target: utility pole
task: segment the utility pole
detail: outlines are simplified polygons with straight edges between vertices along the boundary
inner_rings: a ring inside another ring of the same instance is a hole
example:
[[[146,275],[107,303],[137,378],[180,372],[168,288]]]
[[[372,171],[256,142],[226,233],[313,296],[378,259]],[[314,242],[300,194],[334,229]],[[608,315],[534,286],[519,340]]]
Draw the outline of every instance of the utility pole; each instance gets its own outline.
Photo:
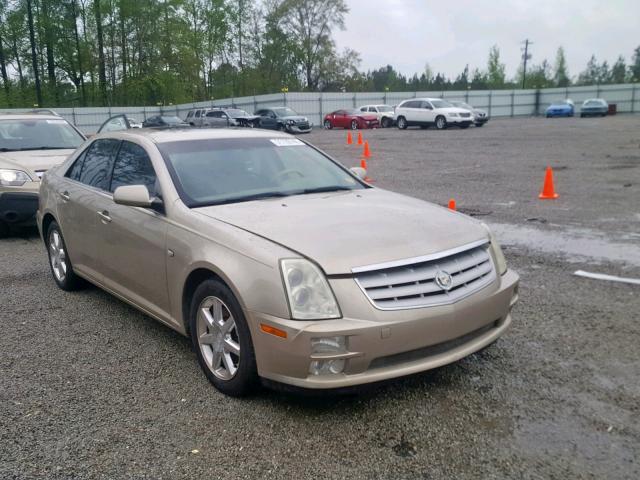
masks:
[[[534,42],[530,42],[527,38],[524,42],[523,65],[523,74],[522,89],[526,88],[525,87],[526,81],[526,74],[527,62],[531,57],[532,56],[528,53],[529,47]]]

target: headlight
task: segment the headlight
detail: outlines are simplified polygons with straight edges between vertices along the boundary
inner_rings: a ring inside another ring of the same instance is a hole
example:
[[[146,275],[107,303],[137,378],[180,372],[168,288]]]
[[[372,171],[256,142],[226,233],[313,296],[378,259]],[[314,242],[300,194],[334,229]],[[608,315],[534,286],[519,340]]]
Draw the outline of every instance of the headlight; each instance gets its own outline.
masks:
[[[295,121],[291,119],[290,119],[285,122],[289,125],[294,125],[295,123]]]
[[[282,259],[280,265],[291,310],[292,318],[299,320],[312,320],[340,318],[341,314],[334,296],[325,277],[318,267],[308,260],[302,259]]]
[[[493,253],[496,260],[496,266],[500,275],[503,275],[507,270],[507,265],[506,260],[502,251],[501,247],[490,228],[486,224],[482,223],[482,226],[486,229],[489,234],[490,238],[490,242]]]
[[[33,181],[29,175],[24,171],[8,169],[0,169],[0,186],[21,186],[28,182]]]

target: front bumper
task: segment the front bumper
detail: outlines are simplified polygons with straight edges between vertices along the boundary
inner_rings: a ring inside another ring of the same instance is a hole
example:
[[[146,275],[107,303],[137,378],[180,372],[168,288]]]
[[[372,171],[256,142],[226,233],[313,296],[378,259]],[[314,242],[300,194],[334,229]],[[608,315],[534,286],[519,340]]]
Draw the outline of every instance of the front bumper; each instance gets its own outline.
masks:
[[[14,225],[35,223],[35,214],[38,209],[38,198],[37,188],[32,188],[31,183],[39,186],[39,182],[30,182],[23,187],[17,188],[11,188],[0,191],[0,220],[8,224],[14,224]]]
[[[480,124],[484,124],[488,122],[489,118],[490,117],[486,116],[484,117],[474,117],[474,122],[476,125]]]
[[[509,270],[496,281],[478,292],[454,304],[398,311],[383,311],[374,309],[351,278],[333,279],[330,282],[340,305],[349,305],[342,319],[307,322],[283,319],[250,311],[248,317],[252,333],[259,375],[269,380],[307,389],[331,389],[348,387],[390,379],[431,369],[454,362],[475,352],[492,343],[504,333],[511,323],[510,311],[518,298],[518,274]],[[335,336],[347,336],[347,348],[345,352],[333,354],[312,354],[311,339]],[[310,361],[319,360],[346,359],[344,373],[336,374],[314,375],[309,374]],[[287,338],[283,339],[261,331],[261,323],[287,332]]]
[[[307,126],[293,125],[287,125],[285,126],[288,131],[292,133],[308,133],[312,131],[312,124],[308,124]]]

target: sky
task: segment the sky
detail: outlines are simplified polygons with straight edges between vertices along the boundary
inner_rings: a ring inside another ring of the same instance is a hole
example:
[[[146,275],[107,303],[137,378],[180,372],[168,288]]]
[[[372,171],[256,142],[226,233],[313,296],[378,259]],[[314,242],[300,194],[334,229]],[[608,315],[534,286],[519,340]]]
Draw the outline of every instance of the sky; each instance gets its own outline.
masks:
[[[499,45],[502,63],[506,64],[508,78],[515,76],[522,57],[522,42],[528,37],[533,43],[530,48],[534,65],[546,59],[553,65],[558,47],[563,45],[571,76],[577,76],[584,68],[593,53],[600,62],[607,60],[611,65],[621,53],[629,64],[635,48],[640,45],[640,0],[380,0],[346,0],[350,10],[346,18],[346,30],[333,32],[339,50],[350,48],[360,53],[361,59],[360,69],[365,71],[390,64],[404,74],[422,73],[427,62],[434,73],[441,72],[452,79],[460,73],[468,62],[472,71],[474,67],[486,68],[489,49],[494,45]]]

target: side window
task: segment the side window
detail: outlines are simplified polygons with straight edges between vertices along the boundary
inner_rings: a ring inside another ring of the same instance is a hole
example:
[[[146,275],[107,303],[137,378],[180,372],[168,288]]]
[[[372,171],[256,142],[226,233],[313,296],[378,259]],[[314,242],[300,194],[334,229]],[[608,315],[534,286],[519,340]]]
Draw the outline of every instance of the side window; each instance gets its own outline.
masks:
[[[255,112],[256,117],[257,116],[268,116],[268,111],[264,110],[259,110]]]
[[[195,114],[195,117],[198,118],[201,116],[201,111],[199,110],[197,110]]]
[[[119,140],[111,139],[101,139],[94,142],[85,156],[84,165],[81,171],[79,181],[82,183],[104,190],[108,190],[108,182],[114,158],[120,142]]]
[[[423,103],[422,101],[422,108],[428,109],[429,110],[433,110],[433,107],[430,102],[428,102],[424,101]]]
[[[194,113],[193,111],[189,111],[187,115],[187,118],[191,118],[192,117]]]
[[[208,112],[206,115],[206,117],[215,117],[215,112]]]
[[[369,112],[377,113],[377,111],[375,107],[369,107]]]
[[[360,110],[361,112],[365,112],[369,109],[366,107],[361,107]]]
[[[73,180],[79,181],[81,172],[86,154],[90,147],[85,149],[81,155],[77,158],[69,169],[64,176]]]
[[[121,186],[134,185],[145,185],[151,197],[157,195],[156,186],[156,175],[151,162],[144,148],[139,145],[130,142],[124,141],[118,153],[114,166],[110,189],[111,193],[117,188]]]

